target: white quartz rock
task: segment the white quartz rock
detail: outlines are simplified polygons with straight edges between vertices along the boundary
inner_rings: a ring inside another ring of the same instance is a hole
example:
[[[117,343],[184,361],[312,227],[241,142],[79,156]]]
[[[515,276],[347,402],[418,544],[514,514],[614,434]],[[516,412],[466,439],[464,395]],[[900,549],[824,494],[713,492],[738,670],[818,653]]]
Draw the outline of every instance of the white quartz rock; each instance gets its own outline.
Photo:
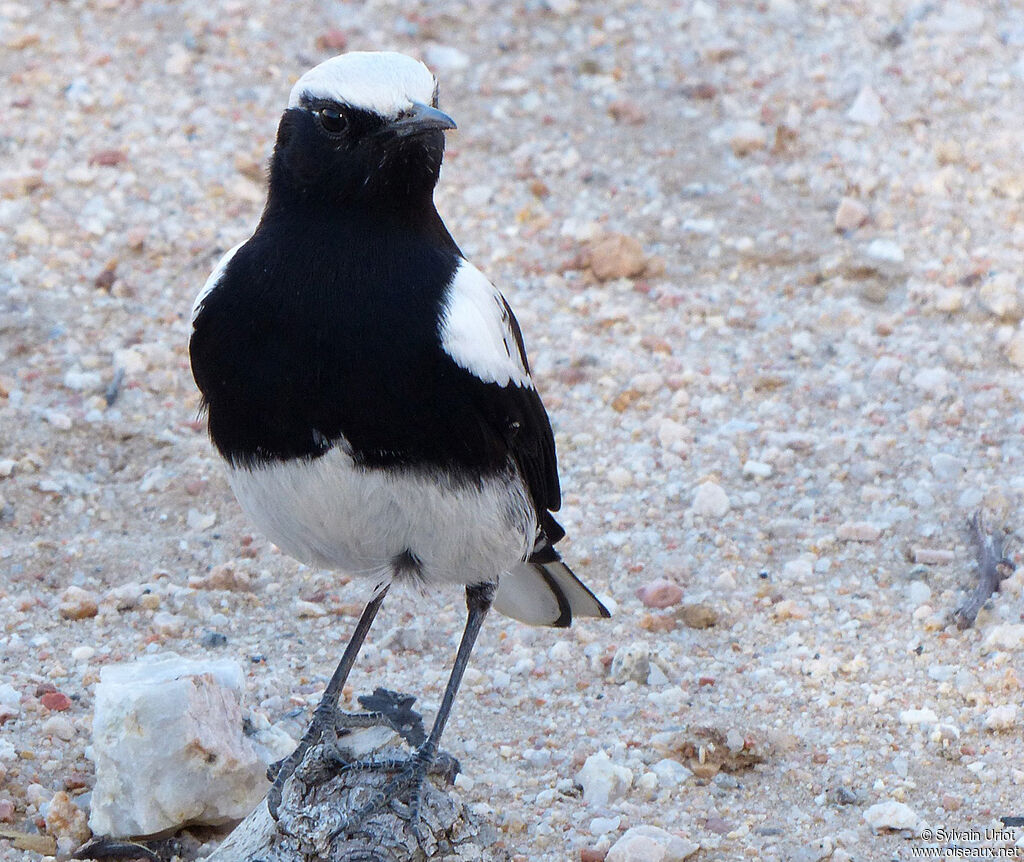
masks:
[[[583,787],[584,802],[593,807],[604,807],[612,800],[622,797],[631,787],[634,775],[630,769],[613,763],[606,752],[600,751],[589,756],[576,777],[576,781]]]
[[[96,769],[89,824],[95,834],[116,837],[149,835],[190,823],[220,824],[246,816],[267,791],[265,767],[252,741],[244,735],[241,701],[244,679],[241,666],[230,660],[187,660],[170,653],[125,664],[105,667],[95,691],[92,754]]]

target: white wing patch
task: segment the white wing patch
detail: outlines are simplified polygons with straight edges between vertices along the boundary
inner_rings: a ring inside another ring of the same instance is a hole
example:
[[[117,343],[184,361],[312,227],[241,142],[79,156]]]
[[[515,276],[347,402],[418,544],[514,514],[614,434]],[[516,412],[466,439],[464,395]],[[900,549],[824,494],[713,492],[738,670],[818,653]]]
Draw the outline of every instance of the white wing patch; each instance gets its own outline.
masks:
[[[192,307],[191,320],[193,326],[205,299],[217,285],[224,273],[230,261],[241,246],[248,240],[239,243],[225,253],[220,259],[197,296]]]
[[[532,381],[521,357],[507,307],[502,296],[480,271],[467,261],[463,260],[456,271],[446,293],[440,324],[441,347],[458,365],[484,381],[506,386],[511,383],[521,387],[532,387]]]
[[[360,109],[371,111],[383,117],[395,118],[415,102],[430,106],[434,96],[435,78],[422,62],[397,52],[351,52],[328,59],[302,75],[292,88],[288,107],[300,107],[303,98],[331,100]]]

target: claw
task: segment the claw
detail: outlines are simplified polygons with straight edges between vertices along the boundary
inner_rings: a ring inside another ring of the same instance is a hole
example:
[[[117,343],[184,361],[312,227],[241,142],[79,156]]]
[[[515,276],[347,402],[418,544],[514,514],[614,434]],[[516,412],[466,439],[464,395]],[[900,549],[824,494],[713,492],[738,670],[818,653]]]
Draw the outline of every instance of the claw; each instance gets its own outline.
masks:
[[[369,800],[343,820],[330,834],[331,840],[354,830],[366,819],[388,805],[407,823],[418,844],[423,845],[424,837],[419,825],[423,794],[423,785],[428,775],[438,774],[453,778],[458,771],[458,761],[446,753],[435,754],[425,745],[406,758],[395,758],[348,762],[341,767],[341,772],[380,771],[395,773],[394,777],[372,795]],[[408,793],[405,813],[396,807],[404,791]]]

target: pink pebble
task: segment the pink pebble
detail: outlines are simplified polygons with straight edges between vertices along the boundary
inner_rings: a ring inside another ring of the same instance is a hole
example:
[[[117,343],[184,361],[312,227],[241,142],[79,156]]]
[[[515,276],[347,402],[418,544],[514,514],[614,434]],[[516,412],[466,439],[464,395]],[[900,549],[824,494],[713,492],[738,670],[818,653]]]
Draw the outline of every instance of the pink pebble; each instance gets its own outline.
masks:
[[[9,799],[0,799],[0,822],[11,822],[14,817],[15,807],[13,802]]]
[[[683,596],[683,590],[679,585],[664,579],[657,579],[639,588],[635,593],[644,606],[651,608],[667,608],[680,602]]]

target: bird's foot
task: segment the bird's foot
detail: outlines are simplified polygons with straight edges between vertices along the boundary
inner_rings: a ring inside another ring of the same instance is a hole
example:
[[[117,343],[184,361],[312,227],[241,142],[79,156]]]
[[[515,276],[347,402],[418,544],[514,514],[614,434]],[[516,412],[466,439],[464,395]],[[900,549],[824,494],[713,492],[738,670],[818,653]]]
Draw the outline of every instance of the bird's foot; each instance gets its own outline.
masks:
[[[424,840],[419,825],[424,783],[429,775],[442,775],[448,783],[452,783],[460,768],[457,760],[446,752],[437,752],[427,743],[408,756],[383,759],[357,760],[338,764],[340,773],[371,771],[393,773],[394,777],[373,793],[369,800],[357,809],[346,814],[331,834],[332,840],[340,835],[355,831],[364,820],[387,806],[391,806],[395,813],[409,823],[409,828],[418,843],[422,845]]]
[[[289,756],[268,766],[267,777],[272,783],[267,793],[267,807],[272,818],[277,821],[284,785],[294,773],[310,748],[322,741],[344,736],[356,729],[380,726],[389,727],[400,733],[391,716],[383,712],[349,713],[333,708],[327,709],[321,704],[314,712],[311,722],[295,749]]]

